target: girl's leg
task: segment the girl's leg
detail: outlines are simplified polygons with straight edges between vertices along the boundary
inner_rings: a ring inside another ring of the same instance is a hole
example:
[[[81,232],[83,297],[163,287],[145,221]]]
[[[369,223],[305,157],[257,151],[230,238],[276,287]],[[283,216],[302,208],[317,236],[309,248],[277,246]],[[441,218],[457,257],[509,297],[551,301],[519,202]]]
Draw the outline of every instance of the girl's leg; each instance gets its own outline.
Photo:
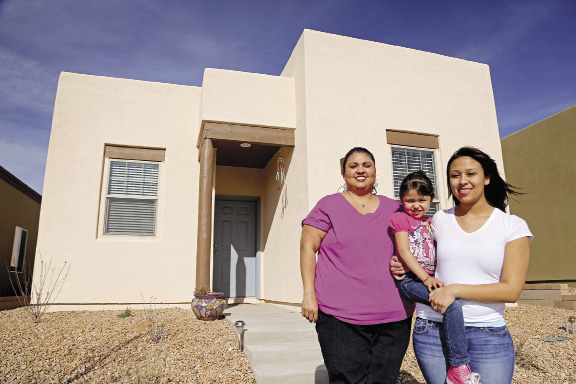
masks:
[[[511,384],[513,376],[515,359],[514,344],[506,326],[501,327],[466,327],[466,332],[470,357],[471,359],[470,363],[471,370],[480,374],[480,383],[495,384]]]
[[[415,322],[413,333],[413,347],[419,365],[427,384],[445,384],[448,369],[447,352],[446,346],[443,334],[440,330],[443,324],[431,321],[425,319],[417,318]]]
[[[414,276],[412,278],[411,274],[406,274],[404,280],[400,281],[399,285],[399,289],[402,295],[413,302],[417,302],[425,304],[430,306],[429,297],[430,293],[427,288],[419,279]]]
[[[443,318],[443,329],[448,355],[448,361],[451,366],[459,366],[469,364],[470,358],[468,352],[468,347],[461,303],[457,298],[447,309]]]
[[[443,318],[443,328],[450,366],[459,366],[467,364],[471,361],[467,351],[467,346],[463,316],[461,303],[457,300],[447,308]],[[400,290],[403,296],[413,301],[425,304],[430,306],[428,288],[418,279],[414,280],[411,276],[407,275],[405,279],[400,282]]]

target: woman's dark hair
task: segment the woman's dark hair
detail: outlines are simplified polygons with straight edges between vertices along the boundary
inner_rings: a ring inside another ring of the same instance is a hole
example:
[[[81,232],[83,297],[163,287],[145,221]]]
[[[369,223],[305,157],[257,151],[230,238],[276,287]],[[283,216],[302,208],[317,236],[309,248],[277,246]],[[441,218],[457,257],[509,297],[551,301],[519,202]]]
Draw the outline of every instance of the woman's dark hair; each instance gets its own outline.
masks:
[[[457,150],[448,161],[446,173],[447,173],[448,197],[452,196],[455,206],[461,203],[452,193],[450,182],[450,167],[453,161],[462,157],[469,157],[481,164],[485,177],[490,179],[489,184],[484,186],[484,194],[487,201],[490,205],[504,212],[508,204],[509,195],[522,195],[523,193],[517,192],[515,187],[506,182],[500,175],[498,171],[496,162],[485,153],[477,148],[466,146]]]
[[[399,196],[401,201],[405,194],[410,190],[414,189],[419,195],[424,196],[430,196],[432,201],[435,197],[433,183],[424,171],[420,170],[411,173],[405,176],[400,185],[399,190]]]
[[[363,153],[369,156],[371,159],[375,167],[375,159],[373,155],[368,149],[361,147],[354,147],[347,152],[345,156],[341,161],[341,174],[344,175],[346,167],[347,159],[348,161],[349,157],[355,153]],[[377,193],[376,186],[377,185],[373,185],[372,188],[372,193],[375,194]]]

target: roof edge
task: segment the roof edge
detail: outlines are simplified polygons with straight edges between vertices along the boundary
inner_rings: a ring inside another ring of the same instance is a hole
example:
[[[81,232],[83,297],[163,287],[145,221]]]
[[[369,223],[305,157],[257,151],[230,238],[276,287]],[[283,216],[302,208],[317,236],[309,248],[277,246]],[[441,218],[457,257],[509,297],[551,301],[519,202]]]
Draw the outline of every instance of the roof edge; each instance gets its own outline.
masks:
[[[41,204],[42,196],[4,168],[0,165],[0,179],[4,180],[9,184],[22,192],[37,202]]]

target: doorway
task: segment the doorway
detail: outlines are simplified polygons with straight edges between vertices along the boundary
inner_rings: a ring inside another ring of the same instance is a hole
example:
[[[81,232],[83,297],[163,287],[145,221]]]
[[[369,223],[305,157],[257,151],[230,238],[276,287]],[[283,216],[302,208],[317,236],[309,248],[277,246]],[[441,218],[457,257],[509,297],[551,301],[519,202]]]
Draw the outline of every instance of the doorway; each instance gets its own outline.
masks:
[[[231,197],[217,196],[215,202],[213,259],[213,291],[224,292],[225,297],[257,297],[258,275],[257,229],[258,223],[258,197]]]

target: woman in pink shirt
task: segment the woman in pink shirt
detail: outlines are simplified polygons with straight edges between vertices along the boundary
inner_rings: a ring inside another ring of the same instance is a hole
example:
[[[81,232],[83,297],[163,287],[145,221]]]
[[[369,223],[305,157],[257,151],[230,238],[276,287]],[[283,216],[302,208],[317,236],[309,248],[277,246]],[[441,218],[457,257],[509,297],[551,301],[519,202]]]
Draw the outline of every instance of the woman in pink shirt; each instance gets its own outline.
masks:
[[[302,222],[300,261],[304,292],[302,306],[302,315],[315,324],[330,383],[396,383],[401,363],[409,342],[411,318],[414,308],[412,304],[403,300],[389,271],[389,263],[394,251],[392,236],[388,227],[390,216],[401,209],[401,204],[375,192],[376,167],[373,155],[365,148],[355,147],[347,153],[342,164],[342,173],[345,183],[345,191],[322,198]]]

